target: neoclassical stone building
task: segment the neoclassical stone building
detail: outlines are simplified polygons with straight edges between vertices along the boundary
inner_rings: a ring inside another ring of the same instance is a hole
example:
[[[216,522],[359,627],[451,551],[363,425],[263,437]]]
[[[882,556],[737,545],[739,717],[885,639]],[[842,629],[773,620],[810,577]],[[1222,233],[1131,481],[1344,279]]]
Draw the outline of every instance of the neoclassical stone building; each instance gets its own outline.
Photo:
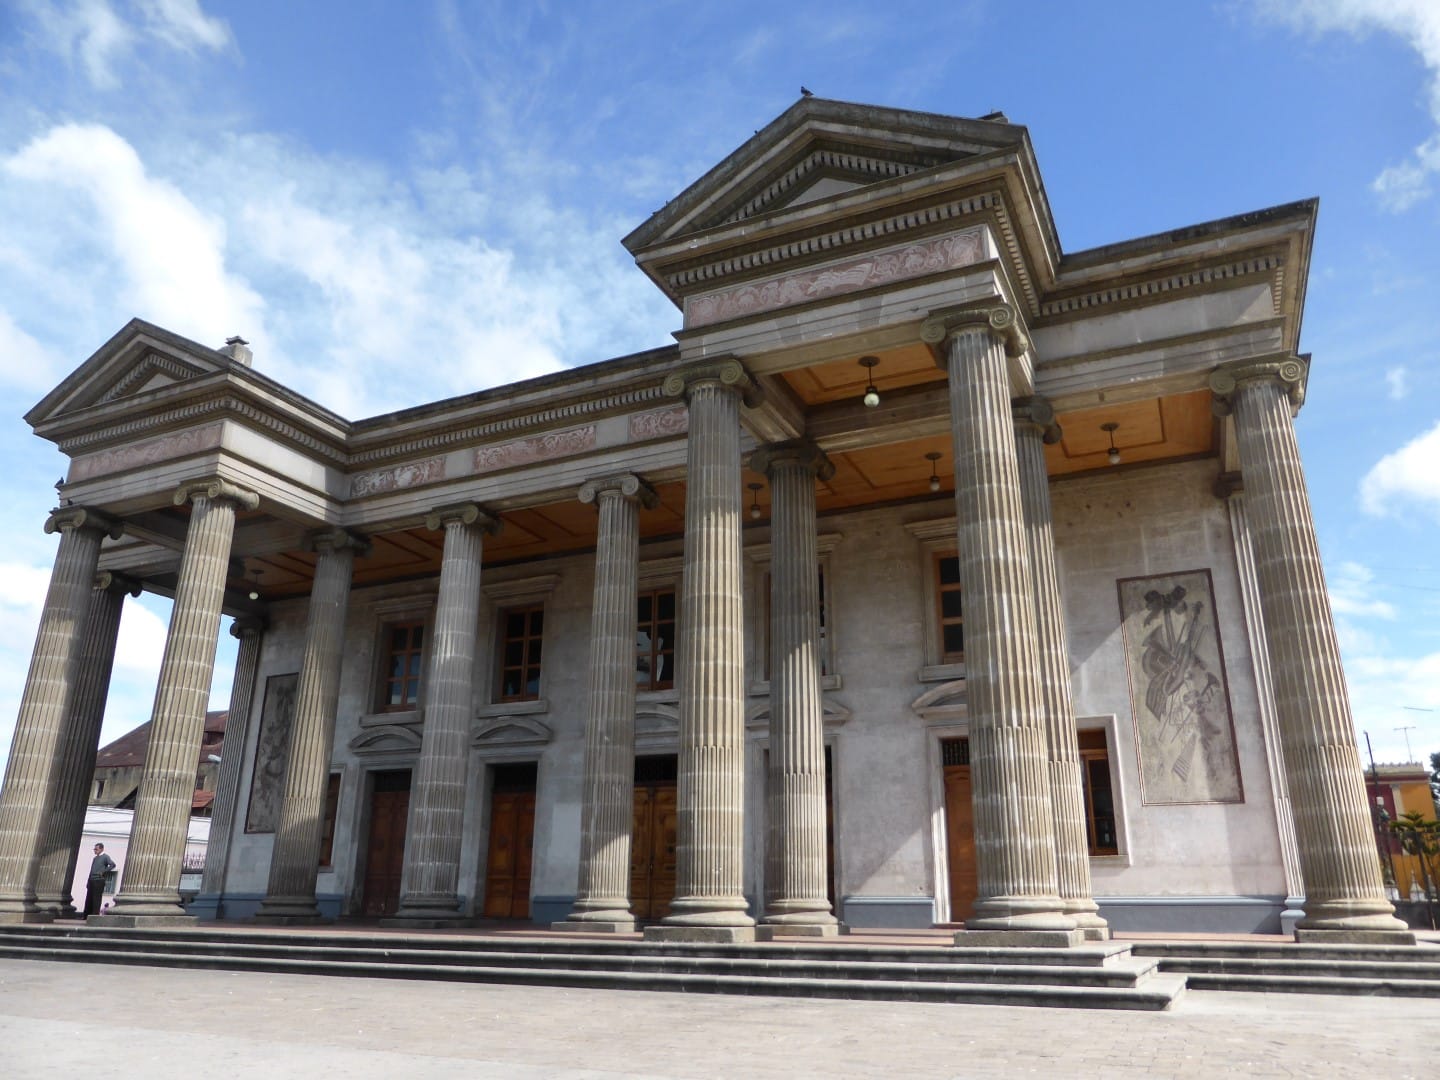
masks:
[[[26,416],[71,459],[58,508],[46,524],[59,548],[0,803],[0,919],[42,920],[63,909],[122,602],[141,588],[175,597],[125,877],[110,921],[139,925],[184,918],[176,888],[214,655],[224,616],[241,643],[200,914],[278,922],[372,914],[414,927],[488,917],[702,940],[964,922],[959,941],[1067,944],[1122,928],[1279,929],[1321,937],[1402,941],[1383,889],[1294,431],[1310,359],[1296,353],[1317,207],[1305,201],[1077,253],[1062,252],[1027,132],[1001,115],[962,119],[803,98],[624,239],[639,266],[682,312],[675,344],[360,422],[347,420],[271,380],[238,337],[217,351],[139,321],[127,325]]]

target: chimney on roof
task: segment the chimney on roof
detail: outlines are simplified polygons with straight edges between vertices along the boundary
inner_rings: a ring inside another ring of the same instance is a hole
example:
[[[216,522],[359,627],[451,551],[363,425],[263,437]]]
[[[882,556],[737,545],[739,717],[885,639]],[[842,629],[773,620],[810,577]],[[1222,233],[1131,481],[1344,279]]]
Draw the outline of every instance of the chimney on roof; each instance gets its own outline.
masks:
[[[251,366],[254,352],[248,347],[248,343],[242,336],[236,335],[227,338],[224,347],[219,351],[231,357],[233,361],[247,367]]]
[[[1004,112],[996,110],[979,117],[983,121],[989,121],[1009,124],[1008,118]]]

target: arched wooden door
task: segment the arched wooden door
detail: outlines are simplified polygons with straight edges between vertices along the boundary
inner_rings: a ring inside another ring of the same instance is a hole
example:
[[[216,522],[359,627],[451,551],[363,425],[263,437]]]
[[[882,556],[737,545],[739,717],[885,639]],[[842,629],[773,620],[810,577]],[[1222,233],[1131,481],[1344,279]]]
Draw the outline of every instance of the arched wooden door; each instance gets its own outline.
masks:
[[[974,823],[968,739],[960,738],[941,741],[942,754],[948,866],[949,873],[950,921],[961,922],[969,917],[978,894],[978,879],[975,857]]]

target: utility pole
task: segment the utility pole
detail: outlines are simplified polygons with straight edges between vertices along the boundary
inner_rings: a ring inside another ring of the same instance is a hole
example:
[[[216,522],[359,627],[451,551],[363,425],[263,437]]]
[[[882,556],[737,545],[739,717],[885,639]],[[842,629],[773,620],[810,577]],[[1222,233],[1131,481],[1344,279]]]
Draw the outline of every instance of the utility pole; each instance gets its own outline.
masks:
[[[1391,833],[1388,827],[1388,814],[1384,807],[1380,786],[1379,776],[1368,731],[1364,732],[1370,764],[1371,779],[1374,793],[1371,803],[1372,821],[1376,837],[1378,851],[1383,855],[1384,867],[1388,883],[1399,896],[1399,885],[1396,878],[1391,847]]]

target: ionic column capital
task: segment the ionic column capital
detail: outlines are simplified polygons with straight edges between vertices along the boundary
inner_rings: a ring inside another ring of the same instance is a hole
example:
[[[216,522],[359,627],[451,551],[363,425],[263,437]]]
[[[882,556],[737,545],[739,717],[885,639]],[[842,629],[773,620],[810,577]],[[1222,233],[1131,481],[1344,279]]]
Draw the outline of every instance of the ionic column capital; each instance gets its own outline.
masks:
[[[1038,429],[1045,445],[1053,445],[1062,439],[1062,429],[1055,419],[1055,413],[1050,401],[1039,394],[1011,399],[1012,417],[1018,430],[1027,427]]]
[[[204,497],[211,501],[223,500],[232,503],[237,509],[254,510],[258,508],[260,500],[258,494],[217,476],[183,483],[174,494],[171,502],[178,507],[198,497]]]
[[[821,481],[829,480],[835,473],[834,465],[821,449],[809,439],[799,439],[770,444],[759,448],[751,455],[750,468],[768,477],[774,467],[789,464],[808,470]]]
[[[356,556],[363,557],[369,553],[372,545],[368,539],[341,528],[330,528],[314,531],[305,537],[304,549],[320,554],[336,553],[348,550],[353,552]]]
[[[1004,342],[1007,356],[1019,357],[1029,349],[1030,343],[1028,336],[1019,324],[1015,310],[1011,305],[1001,302],[985,302],[975,305],[942,309],[931,313],[921,326],[920,339],[927,344],[939,347],[950,337],[966,328],[983,328]]]
[[[1258,381],[1272,380],[1284,387],[1295,410],[1303,405],[1308,377],[1309,357],[1281,355],[1270,357],[1234,362],[1215,369],[1209,377],[1209,385],[1214,395],[1213,410],[1219,416],[1229,416],[1232,396],[1241,385]]]
[[[612,494],[626,499],[636,501],[644,508],[650,509],[658,505],[659,499],[657,492],[645,481],[635,474],[628,473],[588,480],[578,489],[577,498],[583,504],[597,503],[602,495]]]
[[[231,636],[243,642],[261,635],[267,627],[267,622],[262,616],[247,615],[235,617],[229,630]]]
[[[52,511],[44,525],[44,532],[48,534],[83,529],[98,531],[116,540],[122,535],[123,525],[119,520],[92,508],[86,507],[62,507]]]
[[[448,525],[454,523],[468,526],[477,525],[487,535],[497,535],[503,526],[501,520],[474,503],[465,503],[436,508],[428,513],[425,519],[425,527],[432,531],[441,531]]]
[[[111,591],[127,594],[133,597],[138,597],[142,591],[142,582],[138,579],[119,572],[106,570],[97,573],[95,580],[94,587],[97,591]]]
[[[671,397],[684,397],[688,400],[694,387],[707,384],[715,384],[736,390],[740,395],[745,405],[752,407],[759,405],[763,399],[763,392],[740,361],[732,357],[711,362],[696,364],[666,376],[662,386],[664,394]]]

